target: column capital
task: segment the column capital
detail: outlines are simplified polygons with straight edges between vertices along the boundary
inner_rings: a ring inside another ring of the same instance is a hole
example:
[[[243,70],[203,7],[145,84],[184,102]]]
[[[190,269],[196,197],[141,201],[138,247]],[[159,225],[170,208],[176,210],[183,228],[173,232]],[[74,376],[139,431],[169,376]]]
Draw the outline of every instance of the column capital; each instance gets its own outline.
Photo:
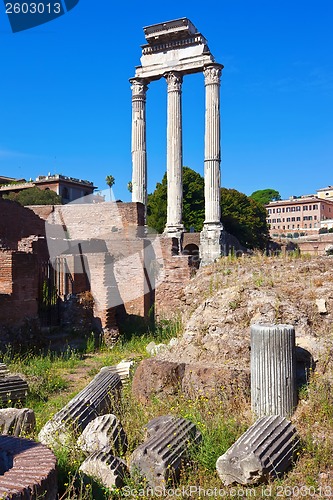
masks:
[[[140,78],[133,78],[129,80],[131,84],[132,96],[134,97],[138,97],[145,98],[148,88],[149,80],[144,79]]]
[[[220,84],[220,79],[222,72],[223,66],[222,64],[214,63],[216,64],[211,64],[205,67],[203,71],[205,79],[205,85]]]
[[[183,76],[180,72],[174,71],[170,71],[172,72],[165,73],[164,76],[166,79],[168,87],[168,92],[179,91],[177,92],[181,91],[181,88],[183,80]]]

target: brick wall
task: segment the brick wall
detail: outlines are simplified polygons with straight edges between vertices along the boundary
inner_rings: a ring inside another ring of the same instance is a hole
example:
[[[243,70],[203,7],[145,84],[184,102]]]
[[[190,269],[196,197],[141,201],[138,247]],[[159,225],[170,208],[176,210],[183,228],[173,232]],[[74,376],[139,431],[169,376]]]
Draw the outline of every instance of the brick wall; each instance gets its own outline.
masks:
[[[10,271],[12,277],[11,286],[11,291],[8,282],[7,293],[5,286],[2,290],[3,295],[0,295],[0,324],[9,326],[22,324],[26,318],[33,318],[37,316],[38,310],[38,262],[35,255],[18,252],[11,253],[11,267],[9,258],[6,259],[6,275],[8,279]],[[4,263],[4,254],[0,254],[0,262]],[[1,270],[1,276],[4,274]]]
[[[191,274],[193,271],[189,265],[189,257],[185,255],[172,255],[173,242],[171,238],[167,238],[161,237],[160,240],[163,254],[164,266],[164,279],[160,285],[155,289],[155,314],[158,319],[171,319],[175,317],[180,313],[183,303],[184,293],[183,291],[185,286],[191,278]]]
[[[9,249],[17,250],[20,241],[33,235],[37,236],[41,236],[45,235],[45,223],[35,214],[29,209],[9,200],[5,200],[0,197],[0,238]]]

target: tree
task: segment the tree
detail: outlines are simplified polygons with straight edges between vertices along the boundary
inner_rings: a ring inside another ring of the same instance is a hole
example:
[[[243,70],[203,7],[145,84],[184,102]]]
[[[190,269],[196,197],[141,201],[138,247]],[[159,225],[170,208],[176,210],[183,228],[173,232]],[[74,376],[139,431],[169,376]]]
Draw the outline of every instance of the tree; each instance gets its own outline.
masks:
[[[264,206],[234,189],[221,188],[221,220],[226,231],[236,236],[242,245],[251,248],[259,248],[264,249],[269,238],[268,227],[266,221],[266,210]],[[183,220],[184,226],[188,231],[192,226],[197,231],[202,231],[205,213],[204,190],[204,180],[202,176],[188,167],[183,167]],[[155,191],[148,195],[147,220],[149,226],[161,233],[165,227],[167,215],[167,177],[165,173],[161,183],[157,183]]]
[[[242,193],[234,189],[221,188],[221,220],[225,230],[236,237],[242,245],[248,248],[257,248],[264,249],[269,239],[269,235],[268,226],[266,220],[266,210],[264,206]]]
[[[183,222],[184,226],[188,231],[192,226],[197,231],[201,231],[204,219],[204,181],[201,175],[188,167],[183,167]],[[165,173],[161,183],[157,183],[154,193],[148,195],[147,218],[148,226],[153,228],[161,234],[165,228],[167,217],[167,177]]]
[[[110,175],[107,175],[105,180],[107,185],[109,186],[110,190],[110,201],[112,198],[112,187],[115,183],[115,179],[114,176]]]
[[[281,199],[280,193],[272,188],[268,188],[263,190],[258,190],[254,192],[250,195],[250,198],[261,204],[266,205],[271,201],[277,201]]]
[[[127,188],[130,193],[132,193],[133,189],[132,181],[129,181],[127,185]]]
[[[55,192],[51,190],[47,189],[43,190],[37,187],[30,188],[24,189],[16,193],[14,192],[7,194],[2,197],[17,202],[24,206],[31,205],[58,205],[62,204],[61,197]]]

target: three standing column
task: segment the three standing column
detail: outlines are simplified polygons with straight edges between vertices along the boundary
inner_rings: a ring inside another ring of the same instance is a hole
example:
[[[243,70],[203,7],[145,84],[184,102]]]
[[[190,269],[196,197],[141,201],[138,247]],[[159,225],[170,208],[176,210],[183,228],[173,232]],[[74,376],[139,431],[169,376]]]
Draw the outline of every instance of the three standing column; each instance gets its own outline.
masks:
[[[164,75],[167,82],[168,101],[167,108],[167,220],[164,234],[171,236],[180,237],[184,228],[182,222],[183,181],[182,180],[182,85],[183,77],[179,72],[173,71]]]
[[[147,207],[147,163],[146,140],[146,92],[148,88],[148,81],[138,78],[134,78],[130,80],[132,85],[131,90],[132,88],[132,201],[142,203]]]

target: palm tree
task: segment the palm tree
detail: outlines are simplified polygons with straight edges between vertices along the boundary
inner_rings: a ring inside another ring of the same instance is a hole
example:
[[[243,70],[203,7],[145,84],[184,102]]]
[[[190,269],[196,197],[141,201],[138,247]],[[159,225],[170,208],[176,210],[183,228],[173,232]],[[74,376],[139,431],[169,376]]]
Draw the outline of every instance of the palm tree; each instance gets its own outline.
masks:
[[[107,185],[109,186],[110,190],[110,202],[112,199],[112,187],[115,183],[115,179],[114,176],[111,175],[107,175],[105,180]]]

